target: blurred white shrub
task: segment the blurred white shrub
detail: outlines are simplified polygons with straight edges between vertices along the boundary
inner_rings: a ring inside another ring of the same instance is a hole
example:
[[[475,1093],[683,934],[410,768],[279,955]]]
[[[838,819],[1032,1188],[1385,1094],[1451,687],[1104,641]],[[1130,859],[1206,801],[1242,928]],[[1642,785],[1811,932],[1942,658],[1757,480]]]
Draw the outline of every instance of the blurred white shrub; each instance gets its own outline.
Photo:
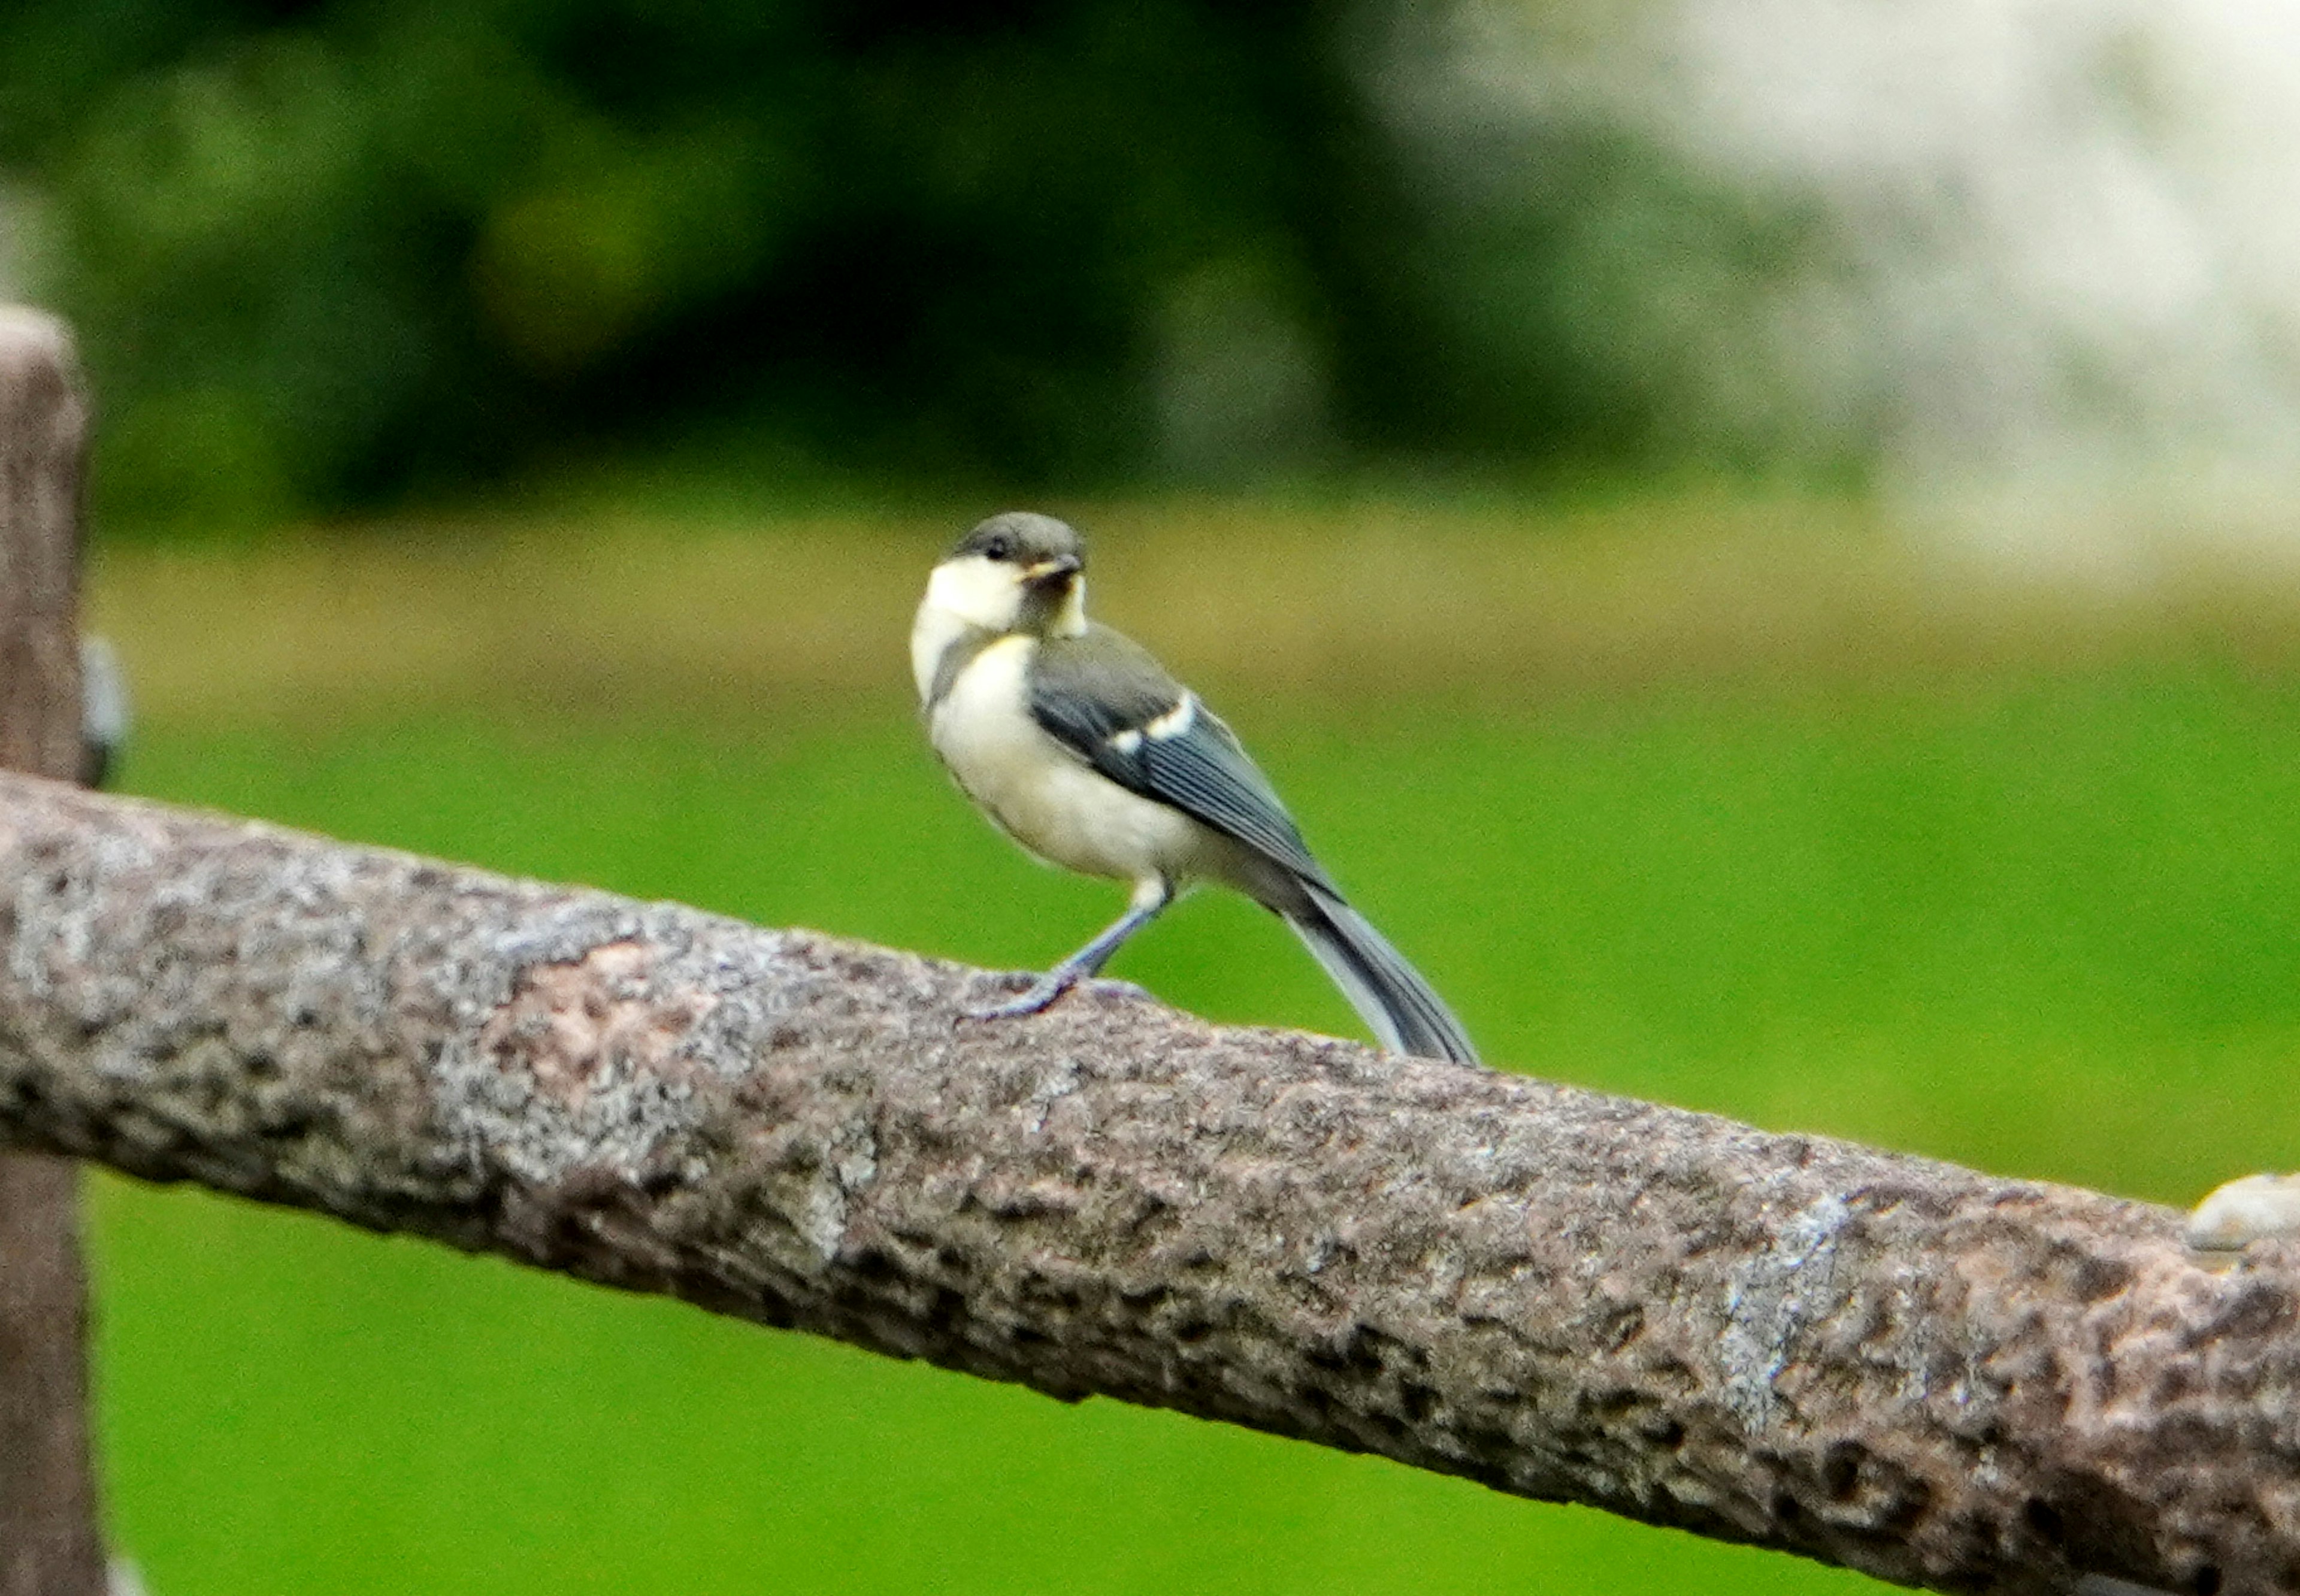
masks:
[[[1789,246],[1716,269],[1670,257],[1682,244],[1664,229],[1621,234],[1619,253],[1588,266],[1679,298],[1646,319],[1676,341],[1660,353],[1625,346],[1623,362],[1670,360],[1682,387],[1671,424],[1712,445],[1746,436],[1759,454],[1881,458],[1888,483],[1929,496],[2024,483],[2119,497],[2143,478],[2179,495],[2242,494],[2300,479],[2300,8],[2270,0],[1467,0],[1421,18],[1388,52],[1379,89],[1397,128],[1436,164],[1457,166],[1467,211],[1514,206],[1546,180],[1540,165],[1563,129],[1611,128],[1667,150],[1757,212],[1794,221]]]

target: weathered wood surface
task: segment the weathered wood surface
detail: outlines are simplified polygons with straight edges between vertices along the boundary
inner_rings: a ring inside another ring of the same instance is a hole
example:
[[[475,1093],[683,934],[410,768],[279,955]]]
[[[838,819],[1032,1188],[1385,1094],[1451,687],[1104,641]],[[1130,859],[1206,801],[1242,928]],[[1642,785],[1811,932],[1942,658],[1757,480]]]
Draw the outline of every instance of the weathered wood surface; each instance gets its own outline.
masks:
[[[1104,985],[1026,1022],[962,1021],[1000,977],[802,931],[780,931],[0,776],[0,1135],[128,1170],[320,1210],[1073,1398],[1102,1394],[1252,1426],[1948,1590],[2060,1591],[2087,1570],[2203,1596],[2300,1589],[2300,1243],[2257,1243],[2231,1268],[2200,1268],[2171,1211],[1308,1036],[1212,1027]]]
[[[85,1352],[86,1295],[78,1243],[78,1171],[52,1156],[0,1153],[0,1596],[95,1596],[106,1584],[87,1432]],[[79,498],[88,420],[69,335],[53,318],[0,305],[0,768],[63,777],[79,771],[82,759],[77,581]]]

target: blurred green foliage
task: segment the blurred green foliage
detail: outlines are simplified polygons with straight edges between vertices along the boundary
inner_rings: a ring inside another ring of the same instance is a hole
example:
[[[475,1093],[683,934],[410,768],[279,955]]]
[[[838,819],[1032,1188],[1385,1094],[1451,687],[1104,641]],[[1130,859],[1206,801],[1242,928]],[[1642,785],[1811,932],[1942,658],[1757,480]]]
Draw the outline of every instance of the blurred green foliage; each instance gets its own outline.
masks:
[[[77,321],[106,417],[96,488],[116,520],[260,524],[288,512],[394,500],[712,429],[799,466],[1031,485],[1233,474],[1376,454],[1499,454],[1519,463],[1637,450],[1653,437],[1678,378],[1670,318],[1708,302],[1678,277],[1742,270],[1787,235],[1620,134],[1507,150],[1508,203],[1479,204],[1400,135],[1376,93],[1410,8],[1174,0],[15,0],[0,17],[0,160],[32,290]]]
[[[1521,715],[1422,701],[1227,703],[1342,882],[1448,993],[1492,1059],[1561,1078],[2161,1201],[2187,1201],[2237,1172],[2289,1166],[2300,1111],[2288,1084],[2300,1035],[2300,688],[2206,661],[2168,660],[1921,687],[1792,686],[1593,695]],[[104,1182],[96,1205],[104,1446],[121,1544],[166,1596],[249,1592],[1825,1592],[1869,1588],[1853,1576],[1296,1444],[1096,1401],[1071,1409],[1034,1395],[209,1196]],[[804,923],[986,963],[1043,967],[1104,919],[1112,890],[1031,867],[946,788],[892,686],[885,696],[521,718],[454,707],[322,725],[286,708],[276,725],[154,725],[127,771],[132,788],[541,876],[682,899],[772,924]],[[1357,1029],[1293,939],[1248,904],[1206,894],[1128,947],[1114,972],[1218,1018]]]

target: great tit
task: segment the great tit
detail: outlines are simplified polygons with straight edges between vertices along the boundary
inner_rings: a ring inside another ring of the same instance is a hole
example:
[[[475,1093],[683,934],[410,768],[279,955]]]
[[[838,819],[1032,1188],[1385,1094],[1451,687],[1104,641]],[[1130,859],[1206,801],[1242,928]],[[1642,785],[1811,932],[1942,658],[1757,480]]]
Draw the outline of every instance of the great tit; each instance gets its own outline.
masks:
[[[1000,828],[1033,856],[1076,871],[1133,884],[1128,911],[1018,998],[977,1015],[986,1019],[1038,1013],[1092,974],[1192,884],[1210,879],[1234,887],[1279,915],[1295,930],[1384,1044],[1401,1053],[1476,1062],[1469,1036],[1433,989],[1345,898],[1314,859],[1269,782],[1227,727],[1131,639],[1085,618],[1084,546],[1071,526],[1045,515],[1012,511],[981,521],[933,570],[911,634],[912,661],[929,740],[958,785]]]

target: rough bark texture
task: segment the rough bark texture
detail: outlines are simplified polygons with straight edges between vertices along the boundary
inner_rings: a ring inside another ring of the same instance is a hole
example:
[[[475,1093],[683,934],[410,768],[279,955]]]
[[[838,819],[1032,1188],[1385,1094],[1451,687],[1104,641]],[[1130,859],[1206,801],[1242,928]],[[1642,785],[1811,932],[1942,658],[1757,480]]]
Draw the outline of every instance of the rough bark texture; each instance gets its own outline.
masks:
[[[69,335],[55,320],[21,308],[0,305],[0,768],[64,777],[78,772],[81,755],[77,590],[78,537],[86,413]]]
[[[2086,1570],[2202,1595],[2300,1589],[2300,1245],[2261,1243],[2221,1272],[2198,1267],[2169,1211],[1302,1035],[1215,1028],[1102,984],[1026,1022],[962,1022],[998,977],[804,932],[774,930],[0,777],[0,1128],[24,1143],[337,1215],[1074,1398],[1096,1393],[1198,1414],[1948,1590],[2065,1590]]]
[[[81,1596],[104,1590],[105,1578],[88,1442],[84,1344],[87,1301],[78,1248],[77,1171],[69,1162],[44,1155],[0,1155],[0,1596]],[[70,339],[59,322],[27,311],[0,306],[0,767],[63,777],[79,769],[81,725],[76,605],[79,492],[86,421]]]

